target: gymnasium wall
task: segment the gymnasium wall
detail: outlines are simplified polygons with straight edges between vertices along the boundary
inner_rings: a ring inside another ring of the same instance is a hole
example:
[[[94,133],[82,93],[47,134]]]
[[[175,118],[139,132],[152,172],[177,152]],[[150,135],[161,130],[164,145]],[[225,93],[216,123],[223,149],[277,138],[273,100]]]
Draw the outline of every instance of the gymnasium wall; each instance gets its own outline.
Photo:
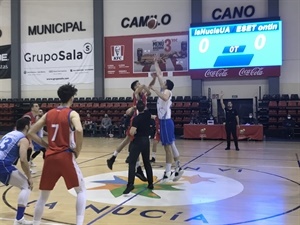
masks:
[[[279,0],[279,10],[280,16],[283,22],[283,64],[281,68],[280,87],[280,92],[283,94],[300,93],[300,78],[299,74],[300,70],[300,46],[299,42],[300,38],[300,28],[299,24],[300,18],[300,1],[290,0]]]
[[[10,0],[0,0],[0,26],[1,34],[2,34],[0,38],[0,46],[4,46],[11,45],[11,19],[10,21],[11,15],[11,7]],[[11,80],[12,79],[9,78],[5,79],[0,79],[0,98],[10,98],[11,96]]]
[[[21,76],[21,80],[22,97],[56,97],[56,89],[63,83],[69,82],[74,83],[79,90],[78,95],[83,96],[93,96],[94,92],[94,73],[84,74],[80,77],[74,72],[76,65],[82,62],[73,58],[78,55],[86,42],[93,44],[93,0],[53,0],[55,1],[43,0],[36,1],[28,0],[23,0],[21,3],[21,19],[22,23],[21,30],[21,47],[22,51],[21,56],[22,67]],[[30,53],[32,58],[34,54],[41,56],[45,54],[58,54],[59,51],[65,51],[65,57],[69,51],[71,59],[57,60],[49,60],[48,62],[42,61],[39,62],[36,58],[28,62],[24,61],[25,53]],[[58,25],[58,32],[54,32],[50,33],[43,30],[42,26],[45,25],[49,26],[51,24]],[[59,80],[66,76],[62,70],[69,71],[65,73],[70,73],[70,77],[76,77],[76,80],[69,79],[65,81]],[[43,85],[45,81],[40,78],[46,73],[49,73],[49,80],[47,85]],[[91,52],[89,57],[92,61],[89,65],[93,68],[93,52]],[[66,30],[67,23],[72,27]],[[77,53],[73,54],[74,50]],[[31,74],[34,79],[31,78]]]
[[[145,35],[167,35],[174,32],[187,32],[191,21],[191,1],[173,0],[132,0],[128,1],[110,0],[104,0],[104,32],[105,38],[136,36]],[[55,1],[41,0],[37,1],[23,0],[21,4],[22,35],[21,39],[22,45],[38,44],[64,41],[81,40],[93,37],[93,0],[87,0],[69,0]],[[280,0],[280,16],[283,21],[283,64],[281,69],[280,86],[281,93],[299,93],[300,48],[298,43],[300,36],[300,29],[298,23],[300,19],[300,2],[293,0]],[[208,88],[211,88],[213,95],[223,90],[227,98],[236,95],[240,98],[246,98],[258,96],[258,87],[260,86],[263,94],[268,93],[268,83],[267,79],[259,80],[252,79],[239,81],[235,80],[207,81],[202,81],[203,95],[208,95]],[[241,19],[247,19],[245,15],[240,18],[213,18],[212,13],[216,9],[215,17],[221,16],[228,8],[254,6],[255,12],[250,18],[268,17],[267,0],[203,0],[202,22]],[[148,83],[150,79],[148,74],[138,77],[127,75],[115,78],[105,75],[105,96],[131,96],[131,91],[129,87],[133,80],[138,79],[143,83]],[[28,26],[66,22],[82,21],[85,31],[43,35],[28,35]],[[56,97],[56,90],[59,85],[28,85],[22,84],[22,97]],[[10,43],[10,0],[1,0],[0,5],[0,28],[5,32],[0,39],[0,46]],[[171,73],[166,74],[175,82],[174,95],[190,95],[192,81],[187,73],[183,72],[177,76]],[[135,17],[139,18],[154,15],[160,20],[166,13],[172,18],[168,24],[159,26],[153,30],[131,24]],[[83,97],[94,96],[93,83],[81,83],[76,85],[80,90],[78,94]],[[10,96],[10,79],[0,80],[0,94],[2,98]]]

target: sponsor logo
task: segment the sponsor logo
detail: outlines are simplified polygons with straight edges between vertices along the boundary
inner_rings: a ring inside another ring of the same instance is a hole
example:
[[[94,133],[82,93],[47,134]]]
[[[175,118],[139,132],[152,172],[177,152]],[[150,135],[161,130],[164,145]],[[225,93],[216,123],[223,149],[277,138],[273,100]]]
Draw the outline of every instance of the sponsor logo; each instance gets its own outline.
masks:
[[[242,192],[244,188],[241,183],[231,178],[224,176],[215,174],[196,171],[184,171],[184,173],[180,180],[176,182],[156,183],[153,190],[147,189],[148,182],[143,182],[136,178],[135,181],[135,188],[130,195],[137,195],[124,204],[127,206],[175,206],[201,204],[219,201],[235,196]],[[123,203],[128,197],[124,196],[122,192],[126,189],[127,181],[128,171],[120,171],[96,175],[84,178],[87,190],[87,199],[90,201],[117,205]],[[163,176],[164,170],[154,170],[154,182],[157,182]],[[76,192],[72,189],[68,191],[73,195],[76,196]],[[224,190],[230,190],[230,192],[224,192],[220,191],[220,186]],[[198,193],[197,194],[195,198],[194,193]]]
[[[228,75],[228,69],[211,70],[210,70],[211,69],[207,70],[206,71],[204,75],[204,76],[208,78],[211,77],[227,77]]]
[[[142,27],[146,27],[147,25],[148,20],[151,18],[156,18],[158,21],[158,26],[161,25],[166,25],[170,24],[171,20],[171,15],[169,14],[163,14],[159,19],[157,15],[151,15],[136,17],[131,18],[127,17],[123,18],[121,22],[121,26],[124,28]]]
[[[262,67],[257,67],[248,69],[244,68],[240,69],[239,74],[239,76],[261,76],[265,73],[263,72],[264,68]]]
[[[220,8],[217,8],[213,10],[212,14],[212,18],[215,20],[233,19],[238,18],[247,18],[252,17],[255,13],[255,7],[252,5],[247,5],[249,6],[234,7],[233,9],[229,7],[227,7],[224,11]]]
[[[8,54],[6,53],[2,54],[0,54],[0,61],[4,62],[9,61],[8,56]]]
[[[112,61],[123,61],[124,59],[125,46],[123,45],[112,45],[111,48],[111,55]]]
[[[82,51],[75,49],[74,49],[70,51],[61,50],[57,52],[52,53],[48,53],[34,54],[28,52],[24,54],[24,60],[27,62],[41,62],[44,64],[46,64],[51,61],[56,61],[75,60],[81,60],[85,57],[83,56],[89,54],[92,52],[93,48],[93,47],[91,43],[86,43],[83,45],[83,49]]]
[[[75,32],[75,31],[79,32],[86,31],[86,30],[83,26],[82,20],[78,22],[68,22],[52,24],[36,25],[32,26],[28,26],[28,34],[29,36],[38,35],[62,33]]]

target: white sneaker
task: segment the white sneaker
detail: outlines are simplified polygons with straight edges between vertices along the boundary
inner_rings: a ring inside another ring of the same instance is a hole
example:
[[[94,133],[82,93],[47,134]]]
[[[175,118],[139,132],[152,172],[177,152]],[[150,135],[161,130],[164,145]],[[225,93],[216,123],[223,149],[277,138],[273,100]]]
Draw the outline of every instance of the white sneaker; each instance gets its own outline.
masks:
[[[14,221],[14,225],[32,225],[33,223],[34,222],[25,220],[24,216],[22,219],[18,220],[15,219]]]
[[[173,180],[175,182],[179,180],[183,174],[184,173],[184,169],[183,171],[181,167],[178,168],[177,169],[176,167],[175,172]]]
[[[167,172],[165,170],[163,177],[161,181],[161,183],[163,183],[167,182],[171,180],[172,172],[171,171]]]

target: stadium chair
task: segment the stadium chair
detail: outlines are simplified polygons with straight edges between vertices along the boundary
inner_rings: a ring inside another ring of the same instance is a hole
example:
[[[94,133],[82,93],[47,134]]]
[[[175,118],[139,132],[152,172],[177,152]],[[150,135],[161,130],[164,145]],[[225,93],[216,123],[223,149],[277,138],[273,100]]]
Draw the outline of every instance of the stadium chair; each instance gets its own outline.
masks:
[[[270,101],[269,104],[270,109],[272,107],[277,107],[277,101]]]
[[[299,98],[298,94],[291,94],[291,98],[289,99],[294,100],[299,100]]]
[[[278,107],[281,108],[285,108],[287,105],[287,101],[279,101],[278,103]]]
[[[288,107],[297,107],[297,101],[288,101],[287,104]]]
[[[289,95],[287,94],[282,94],[280,99],[283,100],[289,100]]]
[[[268,94],[264,94],[263,96],[263,100],[271,100],[271,96]]]
[[[125,97],[119,97],[119,101],[125,101]]]
[[[184,99],[182,100],[187,101],[191,101],[191,97],[189,96],[184,96]]]

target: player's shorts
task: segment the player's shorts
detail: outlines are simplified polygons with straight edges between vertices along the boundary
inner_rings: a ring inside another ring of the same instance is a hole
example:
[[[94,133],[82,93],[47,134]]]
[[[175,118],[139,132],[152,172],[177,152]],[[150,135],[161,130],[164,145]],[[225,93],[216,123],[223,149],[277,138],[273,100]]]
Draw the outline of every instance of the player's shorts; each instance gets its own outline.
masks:
[[[172,119],[160,119],[160,137],[162,145],[171,145],[175,140],[175,132],[174,123]]]
[[[33,147],[34,151],[41,151],[41,149],[46,149],[44,147],[40,145],[33,141],[32,142],[33,145],[34,149]]]
[[[63,177],[66,185],[67,189],[72,189],[70,188],[78,187],[80,183],[83,179],[81,172],[78,165],[75,160],[74,154],[70,150],[66,150],[66,151],[50,155],[45,157],[40,183],[40,190],[53,190],[56,183],[60,177]]]
[[[0,181],[7,186],[9,183],[10,177],[12,172],[16,170],[18,169],[12,165],[10,164],[12,163],[8,163],[2,160],[0,160]]]

